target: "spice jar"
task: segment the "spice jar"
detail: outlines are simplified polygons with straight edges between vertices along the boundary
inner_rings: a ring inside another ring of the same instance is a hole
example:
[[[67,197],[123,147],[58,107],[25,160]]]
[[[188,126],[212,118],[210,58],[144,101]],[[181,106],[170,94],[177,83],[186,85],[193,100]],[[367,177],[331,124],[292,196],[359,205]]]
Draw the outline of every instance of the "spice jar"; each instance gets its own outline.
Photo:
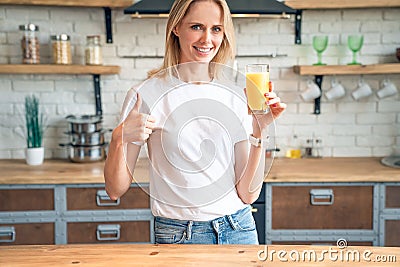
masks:
[[[39,29],[40,28],[36,25],[29,23],[30,24],[20,25],[19,28],[22,32],[23,30],[23,36],[21,41],[22,55],[23,56],[22,63],[27,64],[39,64],[40,62],[40,48],[39,41],[37,37],[37,33]]]
[[[59,34],[61,35],[55,35],[51,36],[52,47],[53,61],[54,64],[70,64],[72,63],[71,50],[70,38],[68,35],[64,34]]]
[[[87,42],[85,52],[86,64],[89,65],[99,65],[103,64],[102,52],[101,49],[100,40],[100,36],[98,35],[93,35],[91,36],[87,36]]]

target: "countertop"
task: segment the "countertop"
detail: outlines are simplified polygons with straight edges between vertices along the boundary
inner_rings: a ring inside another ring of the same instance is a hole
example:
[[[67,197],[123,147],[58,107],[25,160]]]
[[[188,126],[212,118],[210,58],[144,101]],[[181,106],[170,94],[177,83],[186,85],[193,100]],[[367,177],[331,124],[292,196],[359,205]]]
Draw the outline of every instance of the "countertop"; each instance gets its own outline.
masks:
[[[400,256],[400,248],[378,247],[349,247],[341,249],[335,247],[321,246],[245,245],[159,245],[145,244],[141,245],[125,244],[103,244],[101,245],[46,245],[12,246],[0,247],[0,266],[14,267],[21,266],[94,266],[98,267],[103,266],[123,267],[130,266],[261,266],[277,267],[275,266],[385,266],[399,266]],[[292,260],[296,255],[300,256],[298,261]],[[358,262],[357,255],[361,258]],[[384,258],[386,262],[381,262]]]
[[[278,158],[273,160],[271,169],[266,175],[265,182],[400,182],[400,169],[393,168],[382,165],[379,158],[369,157],[336,158],[312,158],[296,159]],[[26,164],[24,160],[0,160],[0,184],[67,184],[104,183],[103,172],[104,162],[86,163],[72,163],[67,160],[45,160],[43,165],[37,166],[30,166]],[[134,175],[136,182],[143,183],[147,183],[149,175],[148,169],[149,161],[145,159],[140,159],[137,164]]]

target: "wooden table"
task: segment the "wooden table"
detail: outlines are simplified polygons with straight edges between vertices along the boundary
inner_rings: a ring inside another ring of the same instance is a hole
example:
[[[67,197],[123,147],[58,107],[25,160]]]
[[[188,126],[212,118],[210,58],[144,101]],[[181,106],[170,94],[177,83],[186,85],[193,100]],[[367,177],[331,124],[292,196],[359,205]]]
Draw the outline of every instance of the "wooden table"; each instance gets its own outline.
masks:
[[[265,182],[371,182],[400,182],[400,169],[393,168],[385,166],[380,163],[380,158],[372,157],[350,157],[348,158],[316,158],[294,159],[278,158],[273,160],[271,169],[265,178]],[[0,160],[0,184],[62,184],[85,183],[104,183],[103,171],[104,167],[104,162],[99,162],[83,164],[79,163],[72,163],[68,160],[45,160],[43,165],[37,166],[30,166],[25,163],[25,160]],[[140,159],[135,170],[135,180],[140,183],[145,183],[149,182],[149,161],[146,159]]]
[[[337,247],[315,246],[241,245],[152,245],[148,244],[140,245],[116,245],[63,245],[33,246],[14,246],[0,247],[0,266],[8,267],[27,266],[81,266],[112,267],[143,266],[252,266],[362,266],[382,266],[386,267],[393,266],[399,266],[400,260],[400,248],[368,247],[349,247],[341,249]],[[299,254],[299,260],[294,262],[295,256]],[[360,261],[354,255],[360,255]],[[386,260],[380,263],[379,260]],[[322,251],[332,251],[327,253]]]

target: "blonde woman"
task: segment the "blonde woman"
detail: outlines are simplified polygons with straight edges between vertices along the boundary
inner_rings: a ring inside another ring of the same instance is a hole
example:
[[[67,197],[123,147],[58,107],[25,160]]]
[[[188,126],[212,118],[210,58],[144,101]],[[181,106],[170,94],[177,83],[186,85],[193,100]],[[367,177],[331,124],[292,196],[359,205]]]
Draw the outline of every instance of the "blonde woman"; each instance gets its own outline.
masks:
[[[120,198],[129,188],[133,179],[132,174],[142,145],[147,144],[148,154],[150,162],[150,187],[151,209],[155,219],[155,243],[180,244],[258,244],[255,222],[251,214],[250,205],[258,198],[262,185],[264,170],[262,143],[249,143],[249,139],[262,140],[269,124],[285,110],[286,106],[272,91],[265,100],[270,107],[270,112],[263,115],[249,116],[243,88],[239,90],[233,85],[219,83],[218,75],[225,64],[235,56],[235,45],[234,30],[230,12],[225,0],[176,0],[171,9],[166,29],[166,43],[164,60],[161,67],[150,72],[148,79],[128,92],[122,110],[121,123],[114,129],[104,172],[107,192],[112,199]]]

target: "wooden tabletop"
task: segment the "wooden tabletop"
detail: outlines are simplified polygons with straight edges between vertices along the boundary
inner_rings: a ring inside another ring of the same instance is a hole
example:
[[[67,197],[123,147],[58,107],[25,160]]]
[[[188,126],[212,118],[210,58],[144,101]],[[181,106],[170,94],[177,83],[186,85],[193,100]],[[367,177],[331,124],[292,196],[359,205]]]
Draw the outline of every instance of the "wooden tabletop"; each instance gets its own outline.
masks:
[[[365,266],[371,267],[378,266],[399,266],[400,256],[400,248],[370,247],[349,247],[341,249],[335,247],[319,246],[247,245],[153,245],[149,244],[139,245],[130,244],[106,245],[46,245],[12,246],[0,247],[0,266],[14,267],[25,266],[41,267],[46,266],[94,266],[98,267],[141,266],[238,266],[267,266],[271,267],[290,266]],[[298,256],[299,260],[293,261]]]
[[[293,159],[280,158],[272,160],[272,168],[266,175],[265,182],[400,182],[400,169],[392,168],[385,166],[380,163],[380,158],[364,158],[327,158]],[[45,160],[43,165],[37,166],[30,166],[25,163],[25,160],[0,160],[0,184],[69,184],[100,183],[104,183],[103,171],[104,167],[104,162],[89,163],[84,164],[80,163],[72,163],[68,160]],[[147,159],[140,159],[137,164],[134,175],[136,182],[143,183],[149,183],[149,174],[148,167],[149,163]]]

